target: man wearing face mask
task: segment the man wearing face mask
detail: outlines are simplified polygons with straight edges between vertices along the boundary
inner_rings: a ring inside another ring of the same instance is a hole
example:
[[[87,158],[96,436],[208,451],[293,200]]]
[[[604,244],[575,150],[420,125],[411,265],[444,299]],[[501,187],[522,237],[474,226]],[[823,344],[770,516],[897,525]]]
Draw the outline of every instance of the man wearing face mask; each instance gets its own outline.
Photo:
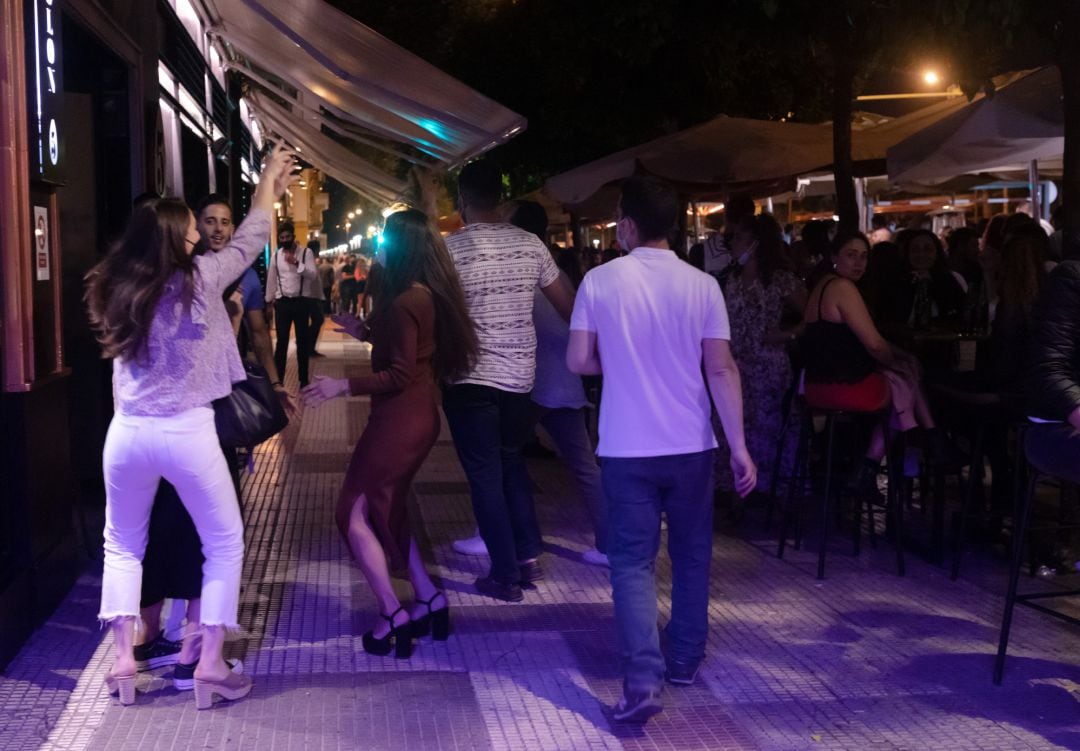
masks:
[[[650,177],[631,177],[623,183],[616,230],[621,247],[633,249],[629,255],[589,271],[579,289],[571,322],[566,364],[573,373],[604,376],[599,428],[602,483],[608,506],[610,564],[618,644],[624,675],[624,692],[612,715],[616,721],[640,722],[661,711],[660,694],[664,680],[683,685],[693,684],[704,653],[708,629],[709,572],[712,547],[713,458],[717,443],[711,424],[710,392],[730,447],[736,490],[744,497],[756,484],[756,468],[747,450],[743,433],[740,376],[730,350],[730,333],[723,294],[711,277],[678,260],[667,239],[675,225],[680,205],[669,185]],[[660,539],[661,513],[666,513],[672,569],[672,597],[666,660],[660,648],[654,570]]]
[[[295,326],[296,334],[296,354],[300,387],[307,386],[309,379],[309,358],[313,347],[309,322],[312,304],[311,299],[320,297],[315,288],[320,285],[315,255],[310,249],[296,244],[294,225],[287,221],[279,225],[278,234],[279,249],[272,257],[268,266],[266,297],[266,303],[273,310],[277,340],[274,357],[278,373],[284,376],[291,328]]]

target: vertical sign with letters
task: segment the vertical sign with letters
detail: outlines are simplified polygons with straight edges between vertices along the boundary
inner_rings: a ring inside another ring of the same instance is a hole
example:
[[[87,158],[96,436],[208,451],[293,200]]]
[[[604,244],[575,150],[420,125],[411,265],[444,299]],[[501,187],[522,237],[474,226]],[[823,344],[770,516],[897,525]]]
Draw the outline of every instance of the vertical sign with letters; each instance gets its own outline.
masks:
[[[27,0],[28,54],[32,62],[28,68],[30,113],[31,159],[33,166],[32,177],[45,182],[59,182],[62,177],[61,167],[63,162],[62,83],[61,76],[62,68],[60,26],[60,0]]]

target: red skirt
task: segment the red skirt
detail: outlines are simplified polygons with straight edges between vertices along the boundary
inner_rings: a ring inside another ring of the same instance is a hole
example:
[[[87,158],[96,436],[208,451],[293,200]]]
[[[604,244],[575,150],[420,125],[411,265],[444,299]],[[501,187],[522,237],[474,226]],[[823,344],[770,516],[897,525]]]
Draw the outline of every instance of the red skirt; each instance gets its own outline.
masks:
[[[808,405],[814,408],[830,410],[840,410],[856,412],[875,412],[883,409],[890,404],[890,387],[884,376],[876,372],[858,382],[850,384],[842,383],[805,383],[805,398]]]

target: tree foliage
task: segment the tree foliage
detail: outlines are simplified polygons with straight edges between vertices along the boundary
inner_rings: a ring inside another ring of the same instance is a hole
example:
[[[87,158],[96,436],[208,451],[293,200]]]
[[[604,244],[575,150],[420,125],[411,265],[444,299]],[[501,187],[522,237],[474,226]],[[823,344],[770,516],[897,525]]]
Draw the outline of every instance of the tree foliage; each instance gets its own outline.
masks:
[[[330,0],[338,7],[483,93],[530,118],[529,130],[493,152],[510,175],[511,191],[517,194],[538,187],[546,177],[604,155],[701,122],[717,115],[839,123],[835,151],[840,212],[847,224],[855,221],[849,140],[843,133],[852,116],[852,100],[877,72],[913,67],[928,59],[941,61],[969,95],[989,88],[992,76],[1004,70],[1057,62],[1061,66],[1078,55],[1074,20],[1080,0],[610,0],[414,0],[399,4]]]

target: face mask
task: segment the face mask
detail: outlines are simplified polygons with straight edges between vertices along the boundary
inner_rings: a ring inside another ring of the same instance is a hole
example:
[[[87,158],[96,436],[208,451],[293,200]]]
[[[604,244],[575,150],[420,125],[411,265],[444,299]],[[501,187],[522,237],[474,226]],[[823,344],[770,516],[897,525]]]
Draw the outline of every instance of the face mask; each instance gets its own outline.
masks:
[[[758,246],[757,240],[751,246],[738,257],[737,262],[740,266],[745,266],[748,262]]]

